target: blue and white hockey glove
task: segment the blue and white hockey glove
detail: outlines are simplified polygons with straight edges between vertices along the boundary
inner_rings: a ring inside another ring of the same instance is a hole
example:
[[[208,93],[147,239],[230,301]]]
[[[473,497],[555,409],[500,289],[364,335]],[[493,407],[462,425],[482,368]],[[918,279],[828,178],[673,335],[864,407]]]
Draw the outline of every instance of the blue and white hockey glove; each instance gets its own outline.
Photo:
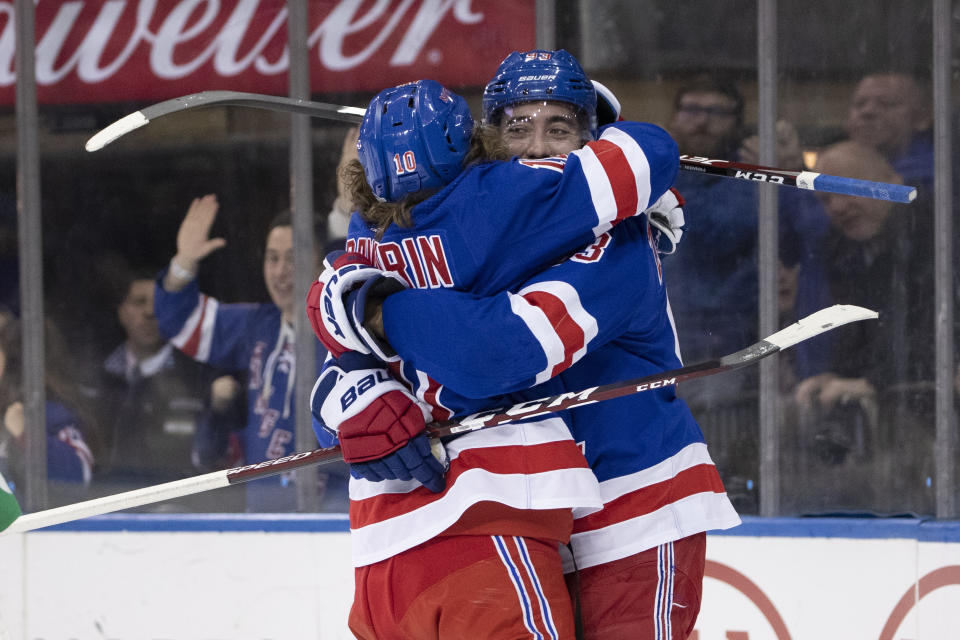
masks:
[[[381,300],[391,293],[407,288],[399,274],[375,268],[362,254],[334,251],[323,260],[325,268],[308,293],[306,306],[307,314],[316,335],[334,357],[339,357],[350,350],[363,354],[373,354],[385,361],[396,360],[397,356],[387,344],[377,339],[363,324],[366,306],[370,300]]]
[[[621,104],[612,91],[608,87],[595,80],[591,80],[596,92],[597,100],[596,111],[598,128],[622,120],[621,111]]]
[[[372,356],[348,352],[325,370],[315,385],[311,399],[314,427],[335,434],[339,440],[344,460],[350,464],[351,475],[371,481],[416,479],[432,492],[442,492],[445,486],[445,473],[449,465],[445,450],[439,441],[430,442],[425,433],[426,423],[431,417],[428,410]],[[328,439],[327,433],[318,432],[318,439],[322,442]]]
[[[682,208],[685,203],[680,193],[675,188],[671,188],[645,211],[649,224],[659,230],[657,240],[658,252],[664,255],[672,254],[676,249],[684,232],[685,220]]]

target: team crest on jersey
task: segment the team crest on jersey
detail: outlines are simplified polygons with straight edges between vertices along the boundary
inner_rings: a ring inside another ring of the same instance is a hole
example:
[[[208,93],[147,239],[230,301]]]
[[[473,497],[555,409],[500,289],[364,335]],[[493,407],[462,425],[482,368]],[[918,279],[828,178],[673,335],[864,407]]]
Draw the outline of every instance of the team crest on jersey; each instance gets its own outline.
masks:
[[[566,155],[552,157],[539,159],[522,159],[518,160],[518,163],[525,166],[536,169],[546,169],[556,171],[562,173],[564,168],[567,157]]]

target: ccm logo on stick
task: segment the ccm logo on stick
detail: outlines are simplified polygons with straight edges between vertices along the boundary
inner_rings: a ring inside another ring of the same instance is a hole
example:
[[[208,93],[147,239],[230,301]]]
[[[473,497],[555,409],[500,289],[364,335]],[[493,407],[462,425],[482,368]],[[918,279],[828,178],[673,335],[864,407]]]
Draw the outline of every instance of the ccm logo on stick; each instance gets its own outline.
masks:
[[[658,388],[671,385],[676,384],[676,378],[668,378],[670,379],[654,381],[650,383],[641,384],[636,386],[636,390],[639,391]]]
[[[734,176],[736,178],[773,183],[779,184],[783,184],[784,180],[783,176],[779,176],[762,173],[737,170]]]

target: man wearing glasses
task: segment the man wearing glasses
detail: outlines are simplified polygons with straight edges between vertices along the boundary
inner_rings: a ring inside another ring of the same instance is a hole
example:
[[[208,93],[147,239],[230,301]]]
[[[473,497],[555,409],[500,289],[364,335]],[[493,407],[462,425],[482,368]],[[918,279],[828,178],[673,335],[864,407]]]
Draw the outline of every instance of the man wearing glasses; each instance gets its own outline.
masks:
[[[685,197],[686,227],[683,249],[668,258],[665,279],[685,363],[702,361],[739,349],[758,340],[758,189],[750,182],[681,171],[674,185]],[[757,513],[757,429],[756,368],[683,384],[682,394],[703,428],[708,440],[718,445],[714,454],[729,494],[740,513]],[[756,163],[757,136],[744,138],[744,99],[736,86],[717,77],[698,77],[678,91],[668,129],[678,144],[681,154]],[[814,259],[809,248],[828,227],[827,217],[814,197],[798,190],[779,190],[780,248],[798,254],[801,266]],[[784,121],[777,125],[778,165],[783,168],[800,170],[801,156],[795,129]],[[817,370],[817,365],[798,349],[796,362],[800,377]],[[815,308],[816,286],[810,285],[797,293]],[[731,440],[719,437],[722,426],[736,425],[737,435],[728,434]]]

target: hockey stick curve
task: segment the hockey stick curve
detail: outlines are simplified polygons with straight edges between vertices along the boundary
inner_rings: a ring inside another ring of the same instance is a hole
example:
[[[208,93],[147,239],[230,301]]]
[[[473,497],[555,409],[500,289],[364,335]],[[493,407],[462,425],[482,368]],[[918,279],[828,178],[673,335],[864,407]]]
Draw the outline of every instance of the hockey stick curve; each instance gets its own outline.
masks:
[[[195,93],[154,104],[117,120],[92,136],[84,146],[88,152],[97,151],[119,138],[161,117],[189,109],[210,106],[240,106],[294,113],[358,124],[362,121],[366,109],[271,95],[220,90]],[[689,171],[737,179],[742,179],[803,189],[906,203],[912,202],[918,193],[914,187],[869,181],[804,171],[800,172],[702,157],[680,155],[680,168]]]
[[[851,305],[835,305],[818,311],[740,351],[712,360],[661,373],[525,402],[510,407],[476,413],[461,419],[449,420],[428,425],[428,434],[436,438],[483,429],[506,423],[664,387],[675,385],[680,382],[745,367],[796,344],[845,324],[879,317],[875,311]],[[305,466],[342,460],[339,446],[333,446],[295,454],[255,464],[219,471],[20,516],[0,534],[23,532],[121,510],[172,499],[262,478]]]

